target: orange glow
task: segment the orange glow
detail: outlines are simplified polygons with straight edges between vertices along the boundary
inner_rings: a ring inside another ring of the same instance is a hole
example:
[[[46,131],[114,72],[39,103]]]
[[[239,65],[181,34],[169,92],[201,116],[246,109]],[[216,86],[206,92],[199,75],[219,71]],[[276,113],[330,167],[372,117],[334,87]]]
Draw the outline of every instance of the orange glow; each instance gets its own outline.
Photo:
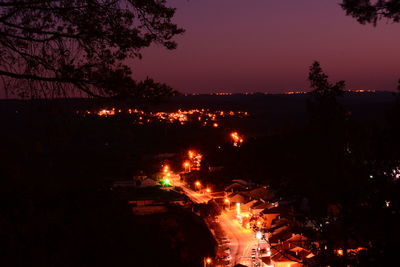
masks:
[[[228,204],[230,203],[230,200],[227,198],[226,199],[225,197],[224,202]]]
[[[242,135],[241,137],[238,132],[232,132],[230,135],[233,141],[233,145],[236,146],[238,146],[243,143],[244,139]]]
[[[99,116],[103,116],[105,117],[114,115],[117,113],[126,113],[130,115],[134,116],[134,123],[139,124],[150,123],[158,121],[159,122],[174,123],[179,122],[177,123],[183,124],[197,121],[201,121],[203,126],[219,127],[218,123],[222,118],[233,117],[243,118],[249,116],[249,113],[246,111],[213,111],[206,109],[199,109],[183,110],[179,109],[174,112],[145,112],[141,110],[129,108],[124,110],[113,107],[112,109],[104,108],[97,110],[89,111],[87,110],[82,112],[82,114],[96,114]]]
[[[189,149],[188,154],[188,155],[191,160],[194,156],[194,152],[190,150]]]
[[[201,185],[202,184],[198,181],[196,181],[195,184],[196,187],[200,187]]]
[[[206,263],[209,264],[212,262],[211,258],[206,258]]]
[[[344,250],[340,249],[338,251],[337,249],[337,253],[339,256],[343,256],[343,251]]]
[[[240,203],[236,203],[236,211],[238,216],[241,214],[241,210]]]
[[[209,193],[211,192],[211,189],[210,188],[206,188],[206,192]]]
[[[115,115],[115,109],[110,110],[104,109],[100,110],[97,114],[100,116],[102,116]]]
[[[169,166],[167,165],[166,164],[163,168],[163,172],[166,173],[170,172],[169,171]]]
[[[185,161],[183,165],[183,166],[187,168],[188,166],[189,168],[190,164],[188,161]]]

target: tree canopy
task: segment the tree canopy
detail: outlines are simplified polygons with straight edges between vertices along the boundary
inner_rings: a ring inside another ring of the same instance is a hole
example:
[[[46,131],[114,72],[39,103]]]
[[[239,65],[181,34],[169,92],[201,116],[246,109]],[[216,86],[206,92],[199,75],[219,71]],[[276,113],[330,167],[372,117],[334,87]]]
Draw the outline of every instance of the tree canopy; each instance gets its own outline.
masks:
[[[84,93],[90,96],[129,97],[153,99],[173,94],[172,88],[149,79],[139,82],[132,79],[132,68],[126,63],[126,59],[141,59],[140,50],[154,43],[173,50],[176,46],[173,37],[184,31],[171,21],[176,10],[166,6],[166,0],[5,0],[0,0],[0,56],[1,60],[0,73],[1,80],[6,92],[25,97],[47,97],[76,94],[76,92]]]
[[[311,65],[309,74],[308,79],[310,82],[310,86],[314,89],[311,93],[311,98],[308,103],[308,108],[313,121],[317,121],[320,123],[326,124],[337,123],[341,121],[345,118],[345,111],[343,107],[337,102],[337,97],[343,96],[344,93],[345,83],[344,81],[339,81],[333,84],[328,81],[328,75],[325,74],[322,69],[319,62],[316,61]]]
[[[343,0],[341,6],[345,10],[347,14],[357,19],[357,21],[363,24],[371,23],[376,25],[378,21],[382,19],[386,19],[392,22],[400,22],[400,0],[377,0],[373,1],[369,0]]]

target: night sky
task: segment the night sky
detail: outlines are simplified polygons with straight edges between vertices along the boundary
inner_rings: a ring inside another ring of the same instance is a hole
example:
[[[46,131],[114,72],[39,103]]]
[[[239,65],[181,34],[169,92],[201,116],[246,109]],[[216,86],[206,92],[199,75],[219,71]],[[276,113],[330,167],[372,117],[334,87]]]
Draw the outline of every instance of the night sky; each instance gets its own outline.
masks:
[[[186,30],[185,34],[177,38],[178,46],[177,50],[169,51],[156,46],[146,49],[143,53],[144,58],[139,62],[134,63],[135,78],[153,77],[159,81],[165,82],[184,93],[230,92],[267,92],[274,93],[309,89],[307,79],[308,68],[314,60],[320,61],[323,68],[333,80],[344,79],[347,83],[347,89],[394,90],[400,75],[400,24],[391,24],[384,21],[375,28],[370,25],[360,25],[353,18],[347,17],[336,0],[169,0],[169,5],[177,8],[175,22]]]

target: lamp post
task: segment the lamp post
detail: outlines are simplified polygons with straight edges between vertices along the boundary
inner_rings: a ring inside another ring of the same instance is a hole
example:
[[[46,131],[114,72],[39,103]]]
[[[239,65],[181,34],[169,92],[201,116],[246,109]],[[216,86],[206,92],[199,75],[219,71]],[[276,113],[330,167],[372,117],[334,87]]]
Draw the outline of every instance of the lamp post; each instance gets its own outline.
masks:
[[[189,161],[185,161],[183,165],[185,170],[185,172],[190,172],[191,170],[190,166],[190,162]]]
[[[204,263],[204,267],[211,266],[212,260],[210,257],[206,257],[208,258],[204,258],[203,263]]]
[[[227,198],[225,198],[224,201],[225,204],[228,205],[228,206],[229,211],[231,207],[230,203],[230,200]]]
[[[195,187],[197,190],[201,188],[201,184],[200,181],[196,181],[195,183]]]

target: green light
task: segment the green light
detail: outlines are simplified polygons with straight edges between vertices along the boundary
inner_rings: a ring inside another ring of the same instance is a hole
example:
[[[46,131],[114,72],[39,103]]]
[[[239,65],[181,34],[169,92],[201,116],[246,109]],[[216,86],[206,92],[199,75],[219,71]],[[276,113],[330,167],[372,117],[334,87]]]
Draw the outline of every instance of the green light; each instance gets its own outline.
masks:
[[[163,180],[161,182],[162,186],[166,186],[165,187],[172,185],[170,183],[170,180],[168,179]]]

